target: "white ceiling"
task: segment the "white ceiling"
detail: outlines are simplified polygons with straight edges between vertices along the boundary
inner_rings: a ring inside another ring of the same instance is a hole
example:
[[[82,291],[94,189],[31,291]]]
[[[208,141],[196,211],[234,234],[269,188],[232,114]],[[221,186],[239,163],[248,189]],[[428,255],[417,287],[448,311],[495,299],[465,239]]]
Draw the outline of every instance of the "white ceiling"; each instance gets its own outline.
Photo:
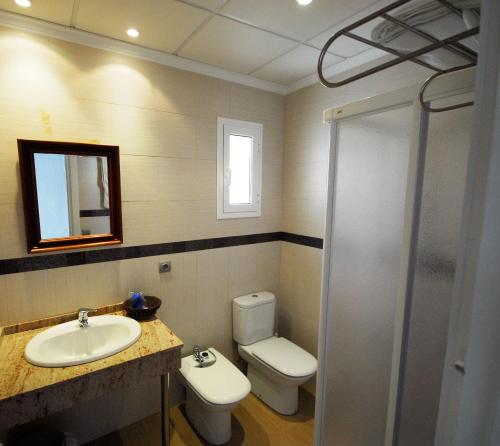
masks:
[[[31,8],[21,8],[12,0],[0,0],[0,10],[28,16],[115,39],[210,65],[284,86],[289,86],[314,74],[320,49],[327,39],[343,26],[393,0],[314,0],[308,6],[301,6],[293,0],[33,0]],[[352,68],[358,58],[354,58],[349,65],[349,59],[369,49],[366,45],[347,38],[341,38],[330,48],[330,52],[325,59],[324,67],[334,67],[339,72],[341,67]],[[131,27],[139,28],[141,35],[136,39],[129,38],[125,31]],[[373,25],[361,31],[367,38]]]
[[[65,25],[70,25],[74,3],[74,0],[48,0],[35,2],[33,0],[31,8],[21,8],[12,0],[0,0],[0,8],[7,11],[22,14]]]
[[[76,28],[119,39],[128,39],[148,47],[171,53],[175,51],[209,15],[209,13],[197,8],[192,7],[176,1],[154,0],[80,0],[77,12],[73,23]],[[137,40],[130,39],[125,33],[130,26],[139,29],[141,34]]]
[[[270,62],[265,64],[250,74],[260,78],[282,84],[289,85],[298,80],[310,75],[314,71],[321,51],[304,45],[299,45],[283,55]],[[329,67],[339,62],[343,61],[343,58],[331,54],[327,54],[324,61],[324,68]]]
[[[270,34],[250,26],[242,24],[226,18],[215,15],[200,29],[190,39],[179,52],[180,56],[226,68],[241,73],[248,74],[258,67],[288,51],[294,47],[296,43],[285,38]]]
[[[335,24],[341,22],[363,9],[373,4],[376,0],[315,0],[307,6],[299,6],[295,0],[231,0],[224,5],[220,12],[224,14],[256,25],[295,39],[306,41]]]

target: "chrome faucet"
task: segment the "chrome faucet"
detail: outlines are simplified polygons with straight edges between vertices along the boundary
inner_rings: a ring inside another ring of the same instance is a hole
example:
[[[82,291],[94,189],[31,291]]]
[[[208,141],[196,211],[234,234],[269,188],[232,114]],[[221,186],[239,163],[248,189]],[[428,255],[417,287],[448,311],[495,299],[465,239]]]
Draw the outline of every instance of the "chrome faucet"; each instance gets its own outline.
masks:
[[[81,328],[85,328],[88,327],[88,313],[97,311],[96,309],[90,308],[80,308],[78,311],[78,321]]]
[[[203,366],[204,359],[201,353],[201,347],[197,345],[196,344],[193,348],[193,355],[196,361],[200,363],[201,366]]]

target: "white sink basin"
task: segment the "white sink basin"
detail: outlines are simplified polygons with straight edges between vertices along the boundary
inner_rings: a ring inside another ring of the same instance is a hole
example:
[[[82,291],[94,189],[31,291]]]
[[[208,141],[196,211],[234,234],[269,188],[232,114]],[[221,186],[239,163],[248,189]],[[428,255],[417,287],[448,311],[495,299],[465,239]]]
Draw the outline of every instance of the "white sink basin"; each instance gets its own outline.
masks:
[[[95,361],[115,354],[127,348],[136,342],[141,334],[141,326],[137,321],[123,316],[109,315],[88,317],[88,326],[82,329],[76,319],[50,328],[40,333],[30,340],[25,349],[25,359],[35,365],[46,367],[60,367],[76,365]]]

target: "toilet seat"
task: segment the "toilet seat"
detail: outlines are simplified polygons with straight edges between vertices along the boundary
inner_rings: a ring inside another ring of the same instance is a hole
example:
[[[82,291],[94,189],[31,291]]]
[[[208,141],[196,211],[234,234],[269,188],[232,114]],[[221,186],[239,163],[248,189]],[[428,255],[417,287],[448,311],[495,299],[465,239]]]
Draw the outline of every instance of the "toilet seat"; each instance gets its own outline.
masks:
[[[246,346],[241,345],[238,347],[278,372],[288,377],[297,378],[309,376],[315,373],[317,369],[317,362],[316,358],[300,347],[283,337],[271,337]]]
[[[191,355],[182,359],[180,371],[189,386],[204,400],[208,403],[214,405],[226,405],[235,403],[240,401],[248,395],[251,389],[250,382],[244,374],[228,360],[214,348],[208,349],[216,356],[217,360],[213,365],[203,368],[196,367],[198,364]]]

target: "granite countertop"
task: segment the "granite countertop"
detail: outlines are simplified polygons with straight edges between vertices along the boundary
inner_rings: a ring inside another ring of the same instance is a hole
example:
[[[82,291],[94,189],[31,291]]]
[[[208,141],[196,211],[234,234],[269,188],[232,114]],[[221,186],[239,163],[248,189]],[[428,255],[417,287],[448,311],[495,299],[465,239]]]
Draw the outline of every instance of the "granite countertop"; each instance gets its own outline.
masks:
[[[70,406],[53,402],[58,392],[65,391],[65,397],[71,399],[75,405],[79,399],[85,400],[102,395],[109,389],[133,384],[137,379],[160,375],[180,367],[180,361],[182,342],[163,322],[156,318],[141,323],[142,333],[138,341],[126,349],[114,355],[92,362],[75,366],[51,368],[41,367],[30,364],[24,357],[24,350],[29,340],[49,326],[69,319],[67,315],[39,321],[39,328],[31,328],[38,326],[36,321],[0,329],[0,414],[0,427],[7,427],[27,421],[22,418],[34,419],[36,410],[27,411],[35,413],[31,416],[21,410],[17,417],[12,413],[7,420],[7,409],[16,406],[20,409],[23,402],[30,403],[45,399],[48,394],[53,393],[41,415]],[[100,310],[98,314],[113,314],[124,315],[124,311],[104,311]],[[88,381],[92,374],[93,382]]]

